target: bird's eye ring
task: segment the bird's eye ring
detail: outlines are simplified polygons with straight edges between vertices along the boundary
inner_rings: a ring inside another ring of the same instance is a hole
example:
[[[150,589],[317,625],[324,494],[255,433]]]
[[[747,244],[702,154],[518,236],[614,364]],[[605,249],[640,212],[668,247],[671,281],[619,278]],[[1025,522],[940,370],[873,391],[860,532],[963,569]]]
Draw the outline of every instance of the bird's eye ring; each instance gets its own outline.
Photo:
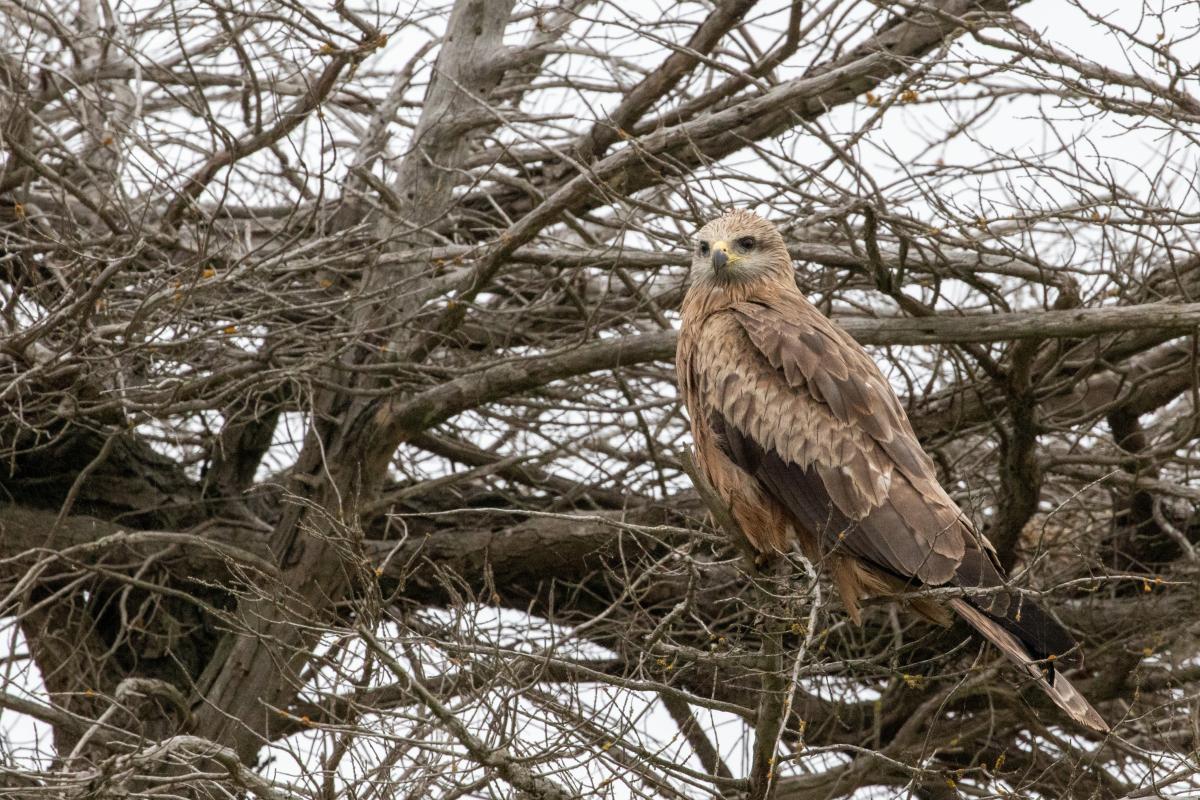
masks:
[[[709,243],[705,241],[701,241],[698,246],[698,251],[700,256],[708,256],[710,248]]]
[[[736,244],[739,250],[746,252],[750,252],[755,246],[756,242],[753,236],[745,236],[736,240]]]

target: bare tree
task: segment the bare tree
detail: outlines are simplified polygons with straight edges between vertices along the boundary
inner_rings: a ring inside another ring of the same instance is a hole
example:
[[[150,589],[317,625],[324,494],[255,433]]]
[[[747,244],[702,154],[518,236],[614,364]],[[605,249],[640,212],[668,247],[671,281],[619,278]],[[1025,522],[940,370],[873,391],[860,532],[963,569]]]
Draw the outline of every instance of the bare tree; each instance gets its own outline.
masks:
[[[1181,797],[1200,790],[1200,475],[1198,81],[1196,4],[975,0],[622,3],[594,0],[365,4],[0,0],[0,487],[0,579],[4,628],[0,794],[16,797],[374,798],[459,797]],[[688,439],[673,381],[674,330],[695,225],[730,205],[755,207],[785,229],[803,290],[878,356],[957,500],[980,521],[1022,591],[1040,598],[1084,644],[1089,660],[1074,680],[1116,729],[1105,737],[1071,725],[961,626],[942,630],[882,602],[851,626],[814,564],[748,562],[686,475]]]

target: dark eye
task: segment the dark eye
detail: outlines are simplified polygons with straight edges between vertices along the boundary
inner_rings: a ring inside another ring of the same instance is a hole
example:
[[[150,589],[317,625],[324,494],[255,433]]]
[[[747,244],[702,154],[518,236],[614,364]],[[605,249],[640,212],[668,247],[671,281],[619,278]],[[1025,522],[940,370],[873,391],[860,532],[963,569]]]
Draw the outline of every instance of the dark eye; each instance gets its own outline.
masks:
[[[739,250],[743,252],[748,252],[754,249],[756,242],[753,236],[745,236],[736,240],[736,244]]]
[[[698,246],[698,252],[700,256],[708,256],[710,248],[709,243],[705,241],[701,241]]]

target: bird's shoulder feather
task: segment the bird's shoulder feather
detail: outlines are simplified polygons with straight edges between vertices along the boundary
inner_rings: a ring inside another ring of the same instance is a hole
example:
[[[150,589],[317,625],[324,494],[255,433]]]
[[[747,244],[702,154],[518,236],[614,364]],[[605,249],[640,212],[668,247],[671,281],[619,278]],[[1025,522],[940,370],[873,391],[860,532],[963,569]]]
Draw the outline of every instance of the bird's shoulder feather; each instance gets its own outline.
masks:
[[[923,452],[892,389],[864,350],[802,298],[796,300],[746,301],[710,315],[690,333],[694,340],[690,362],[696,402],[704,407],[692,411],[709,415],[732,461],[756,476],[770,495],[831,548],[840,546],[900,576],[913,576],[935,585],[950,579],[963,561],[970,529],[958,508],[939,485],[931,459]]]

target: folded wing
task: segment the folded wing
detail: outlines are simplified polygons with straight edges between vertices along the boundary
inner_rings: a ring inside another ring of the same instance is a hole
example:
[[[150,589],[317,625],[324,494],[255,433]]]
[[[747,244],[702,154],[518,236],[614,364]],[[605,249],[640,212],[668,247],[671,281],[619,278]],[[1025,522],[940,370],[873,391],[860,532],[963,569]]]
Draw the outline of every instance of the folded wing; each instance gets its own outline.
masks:
[[[894,392],[867,353],[805,300],[782,299],[776,304],[746,301],[708,319],[701,332],[691,376],[725,456],[748,474],[810,534],[819,538],[822,552],[842,551],[883,574],[914,585],[996,589],[988,593],[959,599],[951,604],[968,623],[1039,680],[1051,698],[1079,721],[1097,728],[1104,722],[1063,679],[1055,680],[1054,664],[1071,664],[1079,652],[1071,636],[1036,605],[1003,588],[1002,571],[991,548],[940,485],[931,459],[924,453]],[[1050,659],[1045,677],[1031,661]]]

